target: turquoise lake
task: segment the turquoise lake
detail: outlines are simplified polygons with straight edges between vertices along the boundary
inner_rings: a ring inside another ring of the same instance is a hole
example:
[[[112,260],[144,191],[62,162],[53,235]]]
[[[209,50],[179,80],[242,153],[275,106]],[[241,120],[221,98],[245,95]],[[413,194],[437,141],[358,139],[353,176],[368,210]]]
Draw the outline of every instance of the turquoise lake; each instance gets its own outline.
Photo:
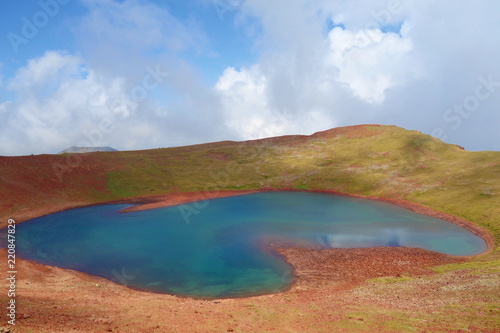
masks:
[[[487,248],[484,240],[465,229],[442,220],[418,214],[394,205],[368,200],[316,193],[294,192],[265,192],[232,197],[215,199],[197,204],[190,204],[122,214],[118,211],[132,205],[105,205],[69,210],[37,218],[17,225],[16,231],[17,256],[46,264],[76,270],[103,277],[137,289],[201,298],[241,297],[283,291],[293,283],[293,268],[280,256],[265,245],[274,242],[321,248],[342,248],[392,246],[416,247],[453,255],[472,255],[484,252]],[[2,244],[5,239],[5,228],[2,232]]]

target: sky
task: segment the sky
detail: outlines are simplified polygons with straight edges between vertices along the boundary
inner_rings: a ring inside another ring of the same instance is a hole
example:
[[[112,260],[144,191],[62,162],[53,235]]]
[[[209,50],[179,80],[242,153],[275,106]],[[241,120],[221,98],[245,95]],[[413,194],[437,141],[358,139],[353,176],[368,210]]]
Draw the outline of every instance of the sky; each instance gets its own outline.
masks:
[[[500,149],[500,2],[496,0],[444,0],[436,2],[400,0],[27,0],[1,2],[0,12],[0,155],[54,154],[70,146],[110,146],[121,151],[178,146],[226,140],[244,140],[292,134],[309,134],[335,127],[362,124],[395,125],[429,134],[472,151]]]

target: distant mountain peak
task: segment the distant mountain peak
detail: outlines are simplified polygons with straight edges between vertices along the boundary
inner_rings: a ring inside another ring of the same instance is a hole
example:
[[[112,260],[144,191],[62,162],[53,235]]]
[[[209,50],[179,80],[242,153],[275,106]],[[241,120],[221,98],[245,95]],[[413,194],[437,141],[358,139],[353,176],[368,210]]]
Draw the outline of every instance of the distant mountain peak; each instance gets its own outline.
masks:
[[[119,151],[109,146],[101,147],[84,147],[72,146],[60,152],[60,154],[67,153],[87,153],[91,152],[108,151]]]

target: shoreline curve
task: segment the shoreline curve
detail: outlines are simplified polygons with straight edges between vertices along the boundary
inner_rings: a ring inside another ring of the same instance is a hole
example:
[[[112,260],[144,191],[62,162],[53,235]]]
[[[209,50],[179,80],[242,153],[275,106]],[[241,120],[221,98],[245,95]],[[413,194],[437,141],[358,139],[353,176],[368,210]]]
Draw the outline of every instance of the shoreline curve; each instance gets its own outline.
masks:
[[[400,277],[408,274],[417,276],[432,274],[430,267],[451,263],[465,262],[469,259],[487,254],[494,249],[494,237],[486,230],[471,222],[446,213],[440,212],[417,203],[406,201],[346,194],[331,190],[261,189],[263,190],[203,192],[186,192],[121,199],[98,203],[80,205],[76,207],[69,207],[63,210],[109,204],[136,204],[136,206],[126,208],[120,211],[125,213],[171,206],[211,199],[265,192],[283,192],[287,191],[320,193],[374,200],[393,204],[418,213],[438,218],[458,225],[467,229],[483,239],[487,246],[487,250],[480,254],[469,256],[453,256],[417,248],[401,247],[383,247],[340,249],[314,249],[297,246],[284,246],[280,244],[267,244],[268,248],[284,258],[293,268],[294,282],[284,291],[315,290],[325,288],[332,288],[340,290],[350,289],[369,279],[384,276]],[[89,281],[102,281],[101,277],[83,273]],[[42,267],[53,267],[33,261],[19,258],[24,262],[30,262]],[[167,295],[181,299],[190,298],[166,293],[152,293],[159,295]],[[150,294],[152,292],[125,287],[133,292]],[[406,266],[400,266],[400,262],[407,262]],[[260,297],[255,295],[241,298]],[[60,268],[65,271],[74,272]],[[273,295],[275,293],[262,295]]]

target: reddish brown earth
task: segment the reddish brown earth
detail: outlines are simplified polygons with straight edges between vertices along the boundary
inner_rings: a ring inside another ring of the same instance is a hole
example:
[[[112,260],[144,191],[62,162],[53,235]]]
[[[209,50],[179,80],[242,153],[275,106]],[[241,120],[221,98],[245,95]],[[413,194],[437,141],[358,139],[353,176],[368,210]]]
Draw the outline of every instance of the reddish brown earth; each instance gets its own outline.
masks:
[[[291,247],[293,248],[279,248],[278,252],[284,256],[294,266],[296,279],[292,289],[296,291],[303,290],[349,290],[369,279],[386,276],[400,278],[407,275],[416,276],[428,276],[434,273],[428,267],[449,263],[463,262],[465,259],[415,248],[394,248],[388,247],[348,249],[327,249],[319,250]]]

